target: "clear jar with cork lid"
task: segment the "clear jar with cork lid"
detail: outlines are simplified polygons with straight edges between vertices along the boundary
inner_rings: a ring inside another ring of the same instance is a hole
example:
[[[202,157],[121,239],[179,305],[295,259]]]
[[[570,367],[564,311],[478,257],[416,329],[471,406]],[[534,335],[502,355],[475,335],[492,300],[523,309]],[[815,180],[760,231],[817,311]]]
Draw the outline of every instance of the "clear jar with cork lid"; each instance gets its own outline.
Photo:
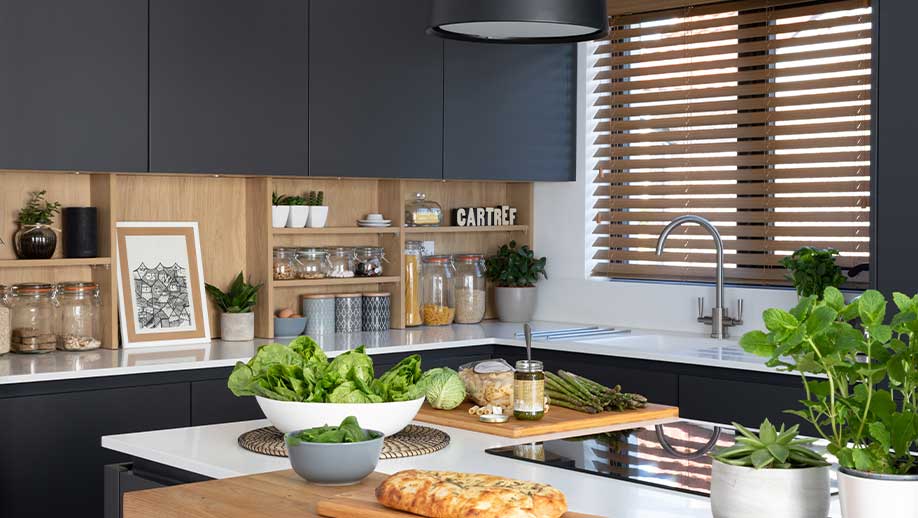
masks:
[[[8,304],[8,287],[4,285],[0,285],[0,355],[10,352],[11,331],[10,310]]]
[[[424,256],[422,272],[422,296],[423,304],[421,309],[424,325],[435,326],[449,325],[453,323],[456,311],[455,292],[455,270],[450,256],[444,255]]]
[[[78,351],[98,349],[102,344],[101,321],[102,303],[98,284],[89,282],[69,282],[60,284],[58,288],[58,300],[60,308],[60,325],[58,331],[58,349],[70,351]]]
[[[13,286],[10,292],[9,301],[11,316],[11,351],[18,353],[46,353],[56,350],[58,340],[57,329],[58,313],[59,309],[55,294],[54,286],[50,284],[24,283]]]

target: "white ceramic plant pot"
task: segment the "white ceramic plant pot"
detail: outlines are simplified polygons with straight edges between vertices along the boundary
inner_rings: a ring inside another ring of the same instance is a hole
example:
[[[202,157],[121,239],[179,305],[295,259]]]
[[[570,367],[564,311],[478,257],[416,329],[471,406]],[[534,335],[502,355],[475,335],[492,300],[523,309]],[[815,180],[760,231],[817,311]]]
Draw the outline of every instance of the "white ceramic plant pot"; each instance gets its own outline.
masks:
[[[713,460],[712,466],[711,495],[712,514],[714,518],[824,518],[828,516],[830,492],[830,470],[829,466],[794,469],[758,469],[736,466]]]
[[[254,312],[247,313],[221,313],[221,337],[223,341],[250,341],[254,339]]]
[[[310,212],[308,224],[308,227],[313,228],[322,228],[326,226],[327,219],[329,210],[329,206],[312,206]]]
[[[838,472],[839,498],[843,518],[887,518],[913,516],[918,512],[918,475],[885,475],[868,473],[841,467]]]
[[[275,228],[282,228],[285,226],[289,216],[289,206],[280,206],[272,205],[272,226]]]
[[[505,322],[521,323],[531,321],[535,312],[537,289],[534,287],[495,287],[495,296],[496,310],[499,320]]]
[[[306,206],[289,206],[290,212],[286,223],[286,227],[291,228],[301,228],[305,227],[309,218],[310,211],[310,207]]]

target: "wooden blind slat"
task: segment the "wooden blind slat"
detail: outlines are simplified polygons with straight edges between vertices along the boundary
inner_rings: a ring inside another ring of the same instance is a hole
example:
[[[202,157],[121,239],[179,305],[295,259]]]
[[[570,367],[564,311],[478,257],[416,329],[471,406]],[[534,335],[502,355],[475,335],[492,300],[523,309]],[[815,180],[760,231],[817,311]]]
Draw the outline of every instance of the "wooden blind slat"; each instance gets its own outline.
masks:
[[[628,212],[614,211],[598,213],[596,217],[598,221],[648,221],[667,222],[679,216],[693,214],[704,217],[712,221],[750,223],[791,222],[830,223],[849,222],[869,222],[869,215],[866,211],[846,212],[835,211],[815,212],[716,212],[681,210],[675,208],[669,212]]]
[[[832,137],[792,140],[760,140],[740,141],[731,143],[730,149],[737,152],[762,152],[778,150],[832,148],[844,147],[869,146],[870,142],[869,136],[842,136]],[[667,155],[720,152],[724,150],[723,143],[702,143],[667,145],[612,147],[603,147],[594,152],[594,157],[615,157],[638,156]]]
[[[826,133],[865,131],[870,129],[870,121],[864,120],[850,121],[787,125],[783,126],[759,126],[718,129],[703,129],[695,130],[691,129],[642,133],[632,133],[611,135],[616,144],[670,141],[687,141],[704,139],[759,138]],[[597,123],[594,131],[608,132],[609,122]]]
[[[725,250],[762,251],[792,251],[804,246],[814,246],[822,248],[834,248],[842,252],[854,253],[869,252],[869,241],[859,241],[841,242],[825,240],[808,240],[804,241],[751,239],[729,239],[723,241]],[[603,237],[594,241],[593,246],[599,248],[648,248],[655,249],[657,238]],[[676,251],[683,249],[713,248],[713,239],[682,239],[670,237],[666,241],[665,250]]]
[[[700,210],[717,208],[760,209],[817,207],[856,208],[868,208],[870,203],[869,192],[861,196],[843,196],[831,197],[827,196],[818,198],[802,197],[762,198],[761,197],[743,198],[697,198],[675,199],[671,198],[651,199],[621,198],[597,200],[592,208],[601,209],[664,209],[676,206],[685,209],[696,209]]]
[[[847,226],[843,227],[815,226],[754,226],[750,225],[740,226],[731,226],[714,222],[722,236],[765,237],[781,236],[786,237],[829,238],[853,238],[860,239],[869,237],[869,226]],[[661,223],[648,224],[634,223],[630,224],[612,223],[604,223],[596,226],[593,235],[615,236],[645,234],[657,236],[663,229],[665,225]],[[674,238],[683,235],[709,235],[706,230],[691,224],[677,229],[671,234]]]
[[[870,171],[868,166],[835,166],[831,167],[806,167],[800,168],[764,169],[718,170],[706,171],[664,171],[633,173],[629,172],[610,173],[605,172],[596,176],[594,180],[595,184],[625,183],[640,181],[652,182],[671,181],[691,182],[725,180],[748,181],[761,181],[765,179],[787,179],[859,177],[868,177]]]
[[[764,196],[770,194],[838,193],[869,192],[870,180],[844,181],[834,181],[830,182],[819,180],[788,183],[760,182],[725,184],[657,185],[600,185],[595,189],[594,196],[665,195],[677,195],[692,196],[730,194],[759,195]],[[818,198],[810,198],[814,206],[818,204]],[[678,206],[678,200],[673,200],[674,205]]]

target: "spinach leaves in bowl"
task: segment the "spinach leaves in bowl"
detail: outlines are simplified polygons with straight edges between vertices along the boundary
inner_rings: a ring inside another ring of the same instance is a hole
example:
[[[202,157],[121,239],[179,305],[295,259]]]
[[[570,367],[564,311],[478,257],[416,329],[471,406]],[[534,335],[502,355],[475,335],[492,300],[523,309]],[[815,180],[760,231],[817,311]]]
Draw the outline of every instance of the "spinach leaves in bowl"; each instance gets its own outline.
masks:
[[[293,445],[297,445],[303,443],[354,443],[368,441],[379,438],[382,434],[361,428],[355,416],[349,416],[344,419],[339,426],[325,426],[308,429],[293,433],[288,436],[288,444]]]

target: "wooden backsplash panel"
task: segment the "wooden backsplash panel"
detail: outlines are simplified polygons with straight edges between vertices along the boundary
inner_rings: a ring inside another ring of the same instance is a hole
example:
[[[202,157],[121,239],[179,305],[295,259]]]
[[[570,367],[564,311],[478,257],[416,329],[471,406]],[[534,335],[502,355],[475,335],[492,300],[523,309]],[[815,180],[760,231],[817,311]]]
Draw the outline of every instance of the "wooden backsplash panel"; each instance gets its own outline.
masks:
[[[330,206],[327,226],[331,227],[350,226],[356,226],[356,219],[362,219],[368,213],[378,211],[377,188],[379,183],[375,180],[329,179],[284,179],[274,178],[273,183],[273,190],[279,194],[303,196],[306,191],[325,191],[325,205]],[[388,218],[392,218],[394,214],[384,214]]]
[[[463,207],[477,207],[507,205],[510,198],[508,192],[508,184],[503,182],[454,182],[418,181],[405,181],[403,188],[407,199],[411,199],[414,192],[422,192],[427,195],[427,199],[438,202],[444,211],[444,227],[452,224],[452,209]]]

